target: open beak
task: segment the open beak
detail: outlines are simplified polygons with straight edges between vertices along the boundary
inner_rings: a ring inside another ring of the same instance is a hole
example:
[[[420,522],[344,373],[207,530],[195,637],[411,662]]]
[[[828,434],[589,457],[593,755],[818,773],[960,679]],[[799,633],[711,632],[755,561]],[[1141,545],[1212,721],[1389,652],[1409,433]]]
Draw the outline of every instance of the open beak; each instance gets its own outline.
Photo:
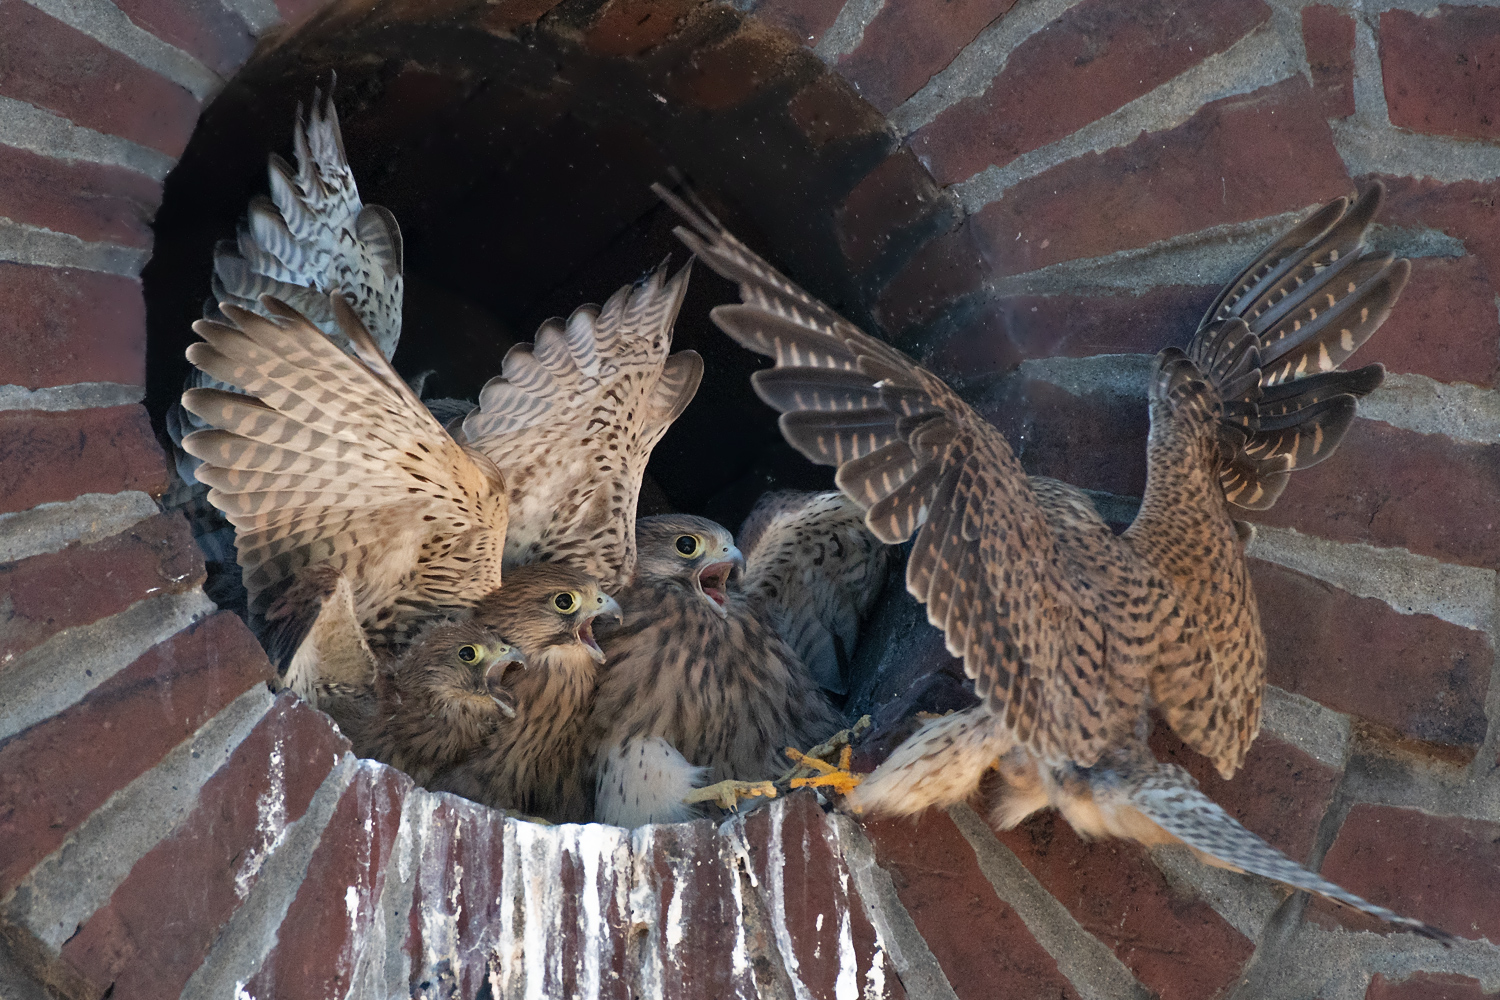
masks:
[[[582,619],[578,631],[579,641],[585,646],[596,663],[604,663],[605,655],[594,636],[592,627],[594,619],[601,617],[623,624],[623,611],[615,599],[606,595],[601,595],[601,601],[597,609],[587,617]]]
[[[525,666],[525,658],[517,648],[506,646],[504,652],[492,657],[486,664],[484,676],[487,692],[500,710],[507,718],[514,719],[517,715],[510,692],[502,686],[504,676],[512,664]]]
[[[736,546],[729,546],[722,560],[709,564],[699,571],[696,582],[700,592],[721,618],[727,616],[727,586],[730,580],[744,571],[744,557]]]

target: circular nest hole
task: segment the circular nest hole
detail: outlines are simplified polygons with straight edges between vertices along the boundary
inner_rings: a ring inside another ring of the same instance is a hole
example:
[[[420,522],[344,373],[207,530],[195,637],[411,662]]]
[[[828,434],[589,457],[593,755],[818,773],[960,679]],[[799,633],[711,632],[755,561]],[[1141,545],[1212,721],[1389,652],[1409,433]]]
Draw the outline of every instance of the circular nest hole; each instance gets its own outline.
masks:
[[[838,213],[851,191],[894,147],[891,131],[809,52],[729,8],[703,7],[673,22],[679,4],[630,4],[632,20],[613,24],[578,11],[522,26],[498,25],[491,7],[438,15],[397,4],[371,15],[352,4],[334,4],[309,26],[252,59],[207,110],[167,188],[156,226],[156,250],[144,276],[149,328],[148,405],[158,426],[183,385],[192,321],[202,316],[216,242],[233,236],[251,197],[266,192],[266,157],[273,150],[290,159],[294,112],[336,75],[335,103],[362,200],[391,209],[404,235],[406,287],[402,339],[393,362],[405,378],[428,372],[427,396],[473,399],[515,342],[530,340],[541,321],[606,298],[671,256],[678,267],[687,254],[672,232],[677,219],[648,189],[680,170],[733,230],[846,316],[868,325],[867,293],[839,245]],[[706,371],[696,399],[653,453],[639,512],[691,511],[736,529],[762,492],[772,488],[830,489],[831,470],[811,465],[784,444],[772,412],[755,397],[747,376],[763,362],[719,333],[707,319],[711,306],[738,299],[732,286],[702,267],[695,270],[673,345],[702,353]],[[839,129],[796,103],[800,95],[834,90],[846,119]]]

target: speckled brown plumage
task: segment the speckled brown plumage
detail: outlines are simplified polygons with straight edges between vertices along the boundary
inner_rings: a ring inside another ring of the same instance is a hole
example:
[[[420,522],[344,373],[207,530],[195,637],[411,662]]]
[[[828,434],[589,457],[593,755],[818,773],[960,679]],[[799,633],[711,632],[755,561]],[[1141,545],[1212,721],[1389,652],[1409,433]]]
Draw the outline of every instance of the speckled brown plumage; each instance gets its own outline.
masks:
[[[691,272],[687,265],[668,281],[665,263],[638,285],[622,288],[601,307],[581,306],[566,321],[551,319],[540,327],[533,344],[519,344],[505,356],[501,373],[481,390],[479,406],[463,420],[458,439],[488,456],[500,467],[509,487],[510,512],[505,551],[505,567],[540,561],[565,562],[590,574],[611,592],[626,584],[634,568],[637,501],[648,458],[661,437],[692,400],[702,374],[702,359],[692,350],[669,355],[673,327]]]
[[[339,691],[320,704],[338,722],[359,756],[373,758],[402,769],[421,785],[429,782],[437,771],[450,767],[482,746],[487,738],[514,719],[515,711],[509,687],[516,673],[524,670],[524,657],[497,629],[469,621],[439,621],[424,629],[398,662],[366,689]]]
[[[752,378],[760,396],[779,411],[784,437],[812,461],[836,466],[838,487],[865,509],[869,529],[889,544],[914,537],[906,581],[974,682],[980,706],[927,723],[848,797],[855,809],[900,814],[966,799],[997,763],[1008,786],[994,817],[1005,826],[1040,808],[1057,807],[1084,836],[1121,835],[1149,843],[1180,840],[1210,860],[1309,889],[1425,934],[1435,931],[1344,892],[1278,854],[1200,794],[1184,770],[1156,762],[1145,746],[1147,711],[1154,704],[1186,743],[1210,757],[1226,778],[1236,772],[1259,728],[1265,646],[1244,560],[1245,531],[1231,518],[1230,502],[1261,509],[1275,501],[1289,472],[1331,455],[1353,416],[1356,397],[1379,385],[1381,369],[1336,370],[1383,322],[1410,272],[1408,263],[1358,250],[1382,194],[1377,184],[1352,209],[1340,198],[1268,249],[1215,301],[1187,352],[1168,348],[1158,356],[1151,384],[1147,486],[1139,516],[1122,537],[1112,534],[1082,492],[1059,482],[1027,477],[1001,435],[942,382],[903,354],[862,332],[779,274],[703,211],[658,188],[690,224],[677,233],[709,266],[739,285],[742,304],[715,308],[713,318],[730,337],[777,362]]]
[[[496,630],[521,651],[526,661],[525,669],[508,671],[505,686],[516,716],[494,730],[470,756],[433,778],[430,788],[451,791],[498,808],[508,808],[557,822],[588,820],[591,811],[592,773],[583,748],[586,719],[604,657],[591,630],[596,616],[619,616],[619,605],[588,575],[567,565],[539,564],[514,570],[501,589],[489,595],[474,609],[473,623]],[[561,595],[568,595],[568,611],[559,605]]]
[[[743,591],[795,651],[815,681],[826,690],[842,695],[847,692],[848,670],[861,627],[882,592],[890,551],[865,525],[863,509],[838,491],[820,492],[782,491],[764,494],[742,526],[737,540],[745,558]]]
[[[637,527],[639,554],[634,581],[621,594],[624,624],[601,634],[608,660],[591,713],[598,764],[598,820],[621,825],[680,820],[694,815],[680,800],[695,782],[770,778],[786,768],[784,748],[812,746],[836,731],[842,721],[793,649],[782,639],[758,603],[741,591],[737,577],[741,557],[728,530],[704,518],[682,514],[642,518]],[[649,740],[658,743],[656,754],[630,749]]]
[[[194,327],[205,340],[189,347],[187,356],[204,372],[244,393],[199,388],[184,393],[183,405],[210,427],[185,437],[183,446],[203,462],[196,476],[211,488],[209,498],[234,524],[252,618],[259,617],[308,568],[329,566],[349,579],[357,619],[375,643],[398,650],[425,621],[445,613],[468,608],[500,584],[507,504],[504,481],[490,459],[453,441],[395,372],[343,298],[334,295],[331,308],[358,355],[350,357],[296,311],[272,298],[261,300],[266,317],[224,303],[227,325],[200,320]]]

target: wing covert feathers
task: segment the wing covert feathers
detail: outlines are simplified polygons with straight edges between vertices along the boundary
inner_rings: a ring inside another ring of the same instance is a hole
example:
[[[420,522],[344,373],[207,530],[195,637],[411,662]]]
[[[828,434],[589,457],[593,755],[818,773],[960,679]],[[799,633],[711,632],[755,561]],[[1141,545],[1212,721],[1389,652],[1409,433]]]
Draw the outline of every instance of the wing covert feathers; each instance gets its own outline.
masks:
[[[1080,595],[1063,569],[1064,555],[1046,512],[1003,437],[938,379],[895,349],[865,334],[803,291],[722,228],[712,216],[658,186],[656,190],[688,223],[676,233],[703,262],[740,286],[741,304],[717,307],[711,317],[733,340],[776,360],[776,367],[752,377],[758,394],[779,411],[784,437],[811,461],[837,467],[836,480],[842,492],[866,511],[866,527],[881,541],[892,545],[916,536],[907,567],[907,589],[927,607],[929,622],[944,630],[948,649],[963,661],[976,689],[1016,740],[1047,756],[1091,762],[1127,722],[1129,708],[1107,677],[1105,636],[1112,624],[1100,620],[1095,598]],[[1079,545],[1106,544],[1091,526],[1080,535]]]
[[[233,522],[252,613],[259,615],[308,567],[329,565],[351,579],[360,622],[373,631],[397,632],[434,610],[468,607],[499,584],[506,519],[505,483],[490,461],[453,441],[399,377],[345,302],[328,306],[356,354],[349,355],[291,307],[267,297],[260,316],[227,302],[221,307],[227,323],[200,321],[194,327],[204,341],[189,346],[188,358],[209,377],[240,390],[191,389],[182,404],[208,428],[186,436],[183,448],[203,462],[197,477],[211,487],[208,499]]]
[[[478,406],[463,420],[459,440],[490,457],[505,475],[510,491],[511,508],[505,560],[508,566],[540,561],[566,562],[593,575],[608,590],[624,585],[634,569],[636,503],[650,452],[694,397],[702,374],[702,359],[692,350],[669,355],[673,327],[689,281],[691,261],[668,280],[665,262],[638,285],[621,288],[601,307],[583,306],[565,321],[553,318],[542,325],[532,343],[516,345],[505,357],[501,373],[482,389]]]
[[[822,688],[842,694],[847,692],[849,666],[862,624],[880,595],[890,551],[866,529],[863,509],[839,492],[807,493],[788,491],[763,495],[743,525],[737,542],[746,560],[743,591],[766,607],[783,639],[794,649]]]

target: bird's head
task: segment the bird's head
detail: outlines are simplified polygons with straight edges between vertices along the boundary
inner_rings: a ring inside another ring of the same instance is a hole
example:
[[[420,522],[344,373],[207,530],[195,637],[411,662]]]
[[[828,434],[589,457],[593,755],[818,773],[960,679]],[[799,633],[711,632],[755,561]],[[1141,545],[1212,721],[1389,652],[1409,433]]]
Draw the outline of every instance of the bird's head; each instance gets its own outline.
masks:
[[[454,622],[443,621],[418,637],[396,669],[408,690],[422,690],[439,701],[490,711],[497,710],[508,719],[516,716],[515,706],[505,683],[506,672],[513,665],[525,665],[525,659],[520,650],[506,640],[499,631],[470,621]]]
[[[544,563],[518,567],[507,572],[500,589],[486,597],[475,610],[476,619],[497,629],[513,640],[532,665],[542,664],[552,654],[581,651],[596,663],[603,663],[604,655],[593,635],[593,621],[600,616],[620,620],[622,615],[619,603],[601,590],[597,581],[586,573],[565,565]]]
[[[672,581],[691,589],[721,617],[726,615],[731,584],[736,590],[744,568],[744,559],[729,530],[707,518],[675,514],[640,518],[636,526],[637,548],[636,580],[657,582]]]

